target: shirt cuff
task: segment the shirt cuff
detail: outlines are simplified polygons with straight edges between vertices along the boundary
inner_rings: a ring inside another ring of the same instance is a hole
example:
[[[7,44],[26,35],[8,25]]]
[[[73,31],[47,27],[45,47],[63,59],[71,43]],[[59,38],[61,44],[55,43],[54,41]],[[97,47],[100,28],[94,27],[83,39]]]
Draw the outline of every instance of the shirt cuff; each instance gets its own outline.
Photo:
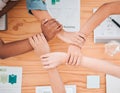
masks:
[[[27,8],[30,14],[32,14],[31,10],[47,10],[47,8],[46,3],[41,0],[27,0]]]

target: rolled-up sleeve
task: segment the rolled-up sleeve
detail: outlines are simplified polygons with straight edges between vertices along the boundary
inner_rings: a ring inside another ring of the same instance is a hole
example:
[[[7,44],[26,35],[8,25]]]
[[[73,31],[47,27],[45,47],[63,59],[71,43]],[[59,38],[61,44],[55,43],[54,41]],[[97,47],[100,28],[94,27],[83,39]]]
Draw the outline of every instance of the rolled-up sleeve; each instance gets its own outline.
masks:
[[[27,8],[30,14],[31,13],[32,14],[31,10],[47,10],[46,3],[44,1],[40,0],[26,0]]]

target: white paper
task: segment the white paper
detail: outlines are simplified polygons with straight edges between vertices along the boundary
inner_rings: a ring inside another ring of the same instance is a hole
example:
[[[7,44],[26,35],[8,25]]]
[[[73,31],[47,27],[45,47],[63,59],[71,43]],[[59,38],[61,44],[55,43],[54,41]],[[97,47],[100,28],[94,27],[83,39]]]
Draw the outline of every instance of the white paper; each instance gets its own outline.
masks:
[[[106,75],[106,93],[120,93],[120,78],[115,77],[110,75]]]
[[[52,16],[54,18],[58,20],[63,26],[65,30],[70,32],[79,31],[80,29],[80,0],[60,0],[59,2],[55,2],[57,3],[53,5],[51,2],[51,0],[46,0],[47,6],[49,12]]]
[[[88,76],[87,77],[87,88],[100,88],[100,76],[95,76],[97,75],[92,76],[94,75],[90,75]]]
[[[107,17],[99,26],[95,28],[94,33],[94,41],[95,43],[100,42],[108,42],[112,40],[115,40],[120,41],[120,28],[113,22],[112,21],[110,18],[110,17],[116,21],[116,22],[120,24],[120,15],[111,15]],[[97,11],[96,10],[95,8],[93,12]]]
[[[52,90],[50,86],[37,86],[36,89],[36,93],[52,93]],[[67,85],[65,86],[66,92],[67,93],[76,93],[76,85]]]
[[[22,68],[20,67],[8,67],[4,66],[6,67],[0,66],[0,93],[21,93],[21,89],[22,77]]]

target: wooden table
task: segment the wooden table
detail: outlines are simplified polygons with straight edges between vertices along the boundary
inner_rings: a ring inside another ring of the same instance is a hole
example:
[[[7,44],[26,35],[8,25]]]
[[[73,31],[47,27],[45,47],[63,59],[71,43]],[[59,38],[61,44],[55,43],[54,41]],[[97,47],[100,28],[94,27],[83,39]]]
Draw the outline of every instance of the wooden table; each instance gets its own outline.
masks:
[[[48,76],[47,71],[44,70],[41,65],[39,59],[34,53],[33,51],[28,53],[14,57],[13,57],[3,60],[0,61],[0,65],[5,66],[21,66],[23,69],[23,76],[22,89],[22,93],[35,93],[35,87],[38,86],[46,85],[50,85],[49,79]],[[23,39],[28,37],[36,33],[40,32],[40,24],[32,15],[28,14],[28,12],[26,8],[26,2],[25,0],[21,0],[19,4],[11,10],[8,14],[8,30],[4,32],[0,32],[0,36],[3,40],[7,42],[12,41]],[[58,69],[60,73],[65,84],[76,84],[77,86],[77,93],[105,93],[106,89],[105,88],[105,74],[103,73],[99,73],[86,68],[80,67],[76,67],[61,65]],[[115,63],[116,64],[120,65],[119,58],[120,60],[119,55],[113,56],[115,57],[110,57],[104,53],[104,44],[94,44],[93,41],[93,33],[91,33],[83,49],[83,51],[84,55],[85,55],[106,60],[108,60]],[[81,0],[81,26],[83,25],[92,14],[92,9],[101,5],[106,2],[112,1],[116,1],[114,0]],[[87,89],[86,86],[86,76],[89,75],[99,75],[100,77],[100,84],[101,84],[99,89]],[[49,43],[52,51],[67,51],[68,45],[59,40],[60,39],[55,38],[50,42]]]

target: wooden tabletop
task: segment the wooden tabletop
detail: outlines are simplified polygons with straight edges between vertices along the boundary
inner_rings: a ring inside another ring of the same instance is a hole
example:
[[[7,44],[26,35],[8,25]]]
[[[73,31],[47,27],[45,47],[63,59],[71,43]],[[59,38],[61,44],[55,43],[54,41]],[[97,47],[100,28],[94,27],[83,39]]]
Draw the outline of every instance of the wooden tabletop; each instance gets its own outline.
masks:
[[[50,85],[50,84],[47,72],[43,69],[38,57],[35,55],[33,51],[28,53],[14,57],[13,57],[6,59],[0,61],[0,65],[5,66],[21,66],[23,69],[23,74],[22,89],[22,93],[35,93],[35,87],[38,86],[46,86]],[[93,70],[81,67],[75,67],[71,66],[61,65],[58,69],[62,77],[64,84],[68,85],[69,84],[73,84],[77,85],[77,93],[105,93],[106,89],[105,82],[105,74],[94,71]],[[25,0],[21,0],[18,5],[11,10],[8,14],[8,30],[4,32],[0,32],[0,36],[3,40],[7,42],[14,41],[26,38],[36,33],[40,32],[40,24],[32,15],[28,14],[28,12],[26,8],[26,2]],[[87,40],[87,41],[82,51],[83,51],[84,55],[101,59],[107,60],[116,64],[120,65],[119,59],[119,54],[114,56],[115,57],[111,57],[104,53],[104,44],[94,44],[93,41],[93,33],[91,33]],[[92,14],[92,9],[101,5],[106,2],[112,1],[116,1],[114,0],[81,0],[81,28],[82,26]],[[100,77],[100,88],[96,89],[87,89],[86,84],[86,76],[88,75],[99,75]],[[67,51],[68,45],[56,38],[53,39],[53,40],[49,42],[50,46],[52,51],[62,51],[66,52]]]

